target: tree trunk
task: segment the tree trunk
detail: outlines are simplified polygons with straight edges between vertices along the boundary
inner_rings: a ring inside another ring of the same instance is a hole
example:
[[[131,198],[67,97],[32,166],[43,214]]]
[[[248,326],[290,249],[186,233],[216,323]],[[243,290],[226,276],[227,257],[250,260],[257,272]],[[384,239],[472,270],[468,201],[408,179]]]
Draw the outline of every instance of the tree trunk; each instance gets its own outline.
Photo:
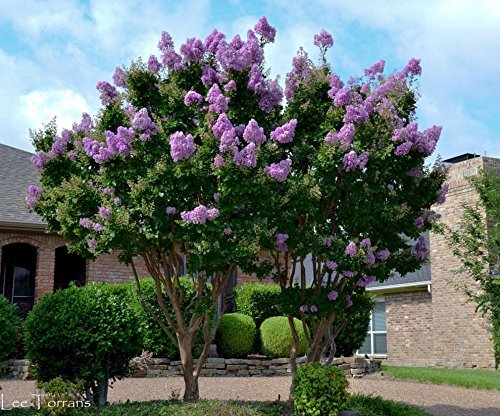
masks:
[[[295,381],[297,366],[297,355],[300,344],[299,336],[295,327],[293,316],[288,315],[288,320],[292,334],[293,339],[290,360],[290,364],[292,376],[292,382],[290,388],[290,399],[292,399],[292,395],[295,385]]]
[[[181,360],[183,371],[183,375],[185,386],[185,390],[183,398],[185,402],[193,402],[199,400],[199,393],[198,376],[194,376],[194,366],[192,353],[193,343],[192,335],[184,334],[180,337],[178,333],[177,339],[178,338]]]
[[[98,404],[101,405],[105,405],[107,401],[108,393],[108,377],[101,379],[98,385]]]

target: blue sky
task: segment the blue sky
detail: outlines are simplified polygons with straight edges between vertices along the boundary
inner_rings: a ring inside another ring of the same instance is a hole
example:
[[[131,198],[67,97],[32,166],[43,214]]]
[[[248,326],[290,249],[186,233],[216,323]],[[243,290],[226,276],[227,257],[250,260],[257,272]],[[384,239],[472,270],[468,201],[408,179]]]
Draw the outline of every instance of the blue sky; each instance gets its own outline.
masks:
[[[244,34],[264,14],[277,30],[276,43],[266,48],[266,60],[273,74],[285,75],[298,48],[302,45],[317,59],[317,52],[313,46],[313,35],[323,28],[331,32],[336,43],[328,54],[335,70],[346,79],[352,75],[362,75],[363,69],[380,59],[386,59],[386,70],[402,69],[410,57],[422,58],[423,73],[419,82],[420,100],[418,114],[420,126],[424,129],[435,124],[444,126],[437,152],[445,158],[468,152],[500,158],[500,2],[496,0],[406,0],[393,1],[365,0],[314,0],[226,1],[190,0],[178,1],[156,0],[48,0],[1,0],[0,8],[0,142],[32,151],[28,129],[36,129],[56,115],[60,127],[70,127],[73,121],[79,120],[84,110],[94,115],[99,107],[99,97],[94,85],[101,80],[111,80],[115,67],[157,52],[156,46],[162,30],[170,32],[178,48],[188,36],[204,37],[215,27],[232,37],[236,33]]]

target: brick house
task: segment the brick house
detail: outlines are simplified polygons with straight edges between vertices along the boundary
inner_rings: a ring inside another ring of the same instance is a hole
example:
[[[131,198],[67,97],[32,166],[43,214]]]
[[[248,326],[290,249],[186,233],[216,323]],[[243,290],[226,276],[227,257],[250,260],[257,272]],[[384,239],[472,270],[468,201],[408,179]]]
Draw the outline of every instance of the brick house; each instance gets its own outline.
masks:
[[[364,345],[358,352],[387,357],[387,364],[396,365],[494,368],[494,358],[489,323],[475,312],[475,304],[467,301],[466,297],[455,285],[462,283],[470,286],[474,284],[468,275],[459,275],[453,272],[460,267],[460,262],[451,252],[443,235],[431,233],[427,237],[430,250],[430,262],[416,272],[405,276],[395,276],[383,283],[376,282],[367,288],[377,297],[378,303],[372,314],[371,326]],[[461,204],[475,204],[479,197],[466,178],[475,175],[482,169],[493,172],[500,176],[500,159],[465,154],[445,161],[449,168],[448,180],[449,190],[445,203],[435,209],[442,214],[441,222],[454,229],[463,213]]]
[[[470,278],[452,273],[461,265],[451,253],[443,236],[431,233],[425,236],[430,247],[430,262],[416,272],[403,276],[394,276],[382,284],[376,282],[367,288],[376,296],[378,302],[372,314],[372,321],[364,346],[357,352],[387,358],[388,364],[395,365],[473,367],[494,367],[494,359],[488,324],[475,310],[475,306],[449,281],[467,282]],[[28,212],[23,201],[27,187],[38,181],[37,172],[30,166],[31,153],[0,144],[0,292],[12,302],[24,305],[28,309],[44,294],[66,286],[73,280],[81,284],[92,281],[126,282],[133,278],[131,269],[120,263],[116,254],[98,256],[97,261],[88,261],[74,254],[69,254],[62,238],[56,235],[46,233],[46,226],[38,215]],[[453,227],[462,214],[461,203],[476,203],[478,196],[466,178],[477,173],[482,168],[500,173],[500,159],[481,157],[467,154],[446,161],[449,165],[449,192],[446,202],[438,207],[443,223]],[[137,266],[140,275],[148,275],[144,265],[138,259]],[[256,280],[239,272],[238,281]],[[229,289],[236,284],[237,276],[235,272]]]

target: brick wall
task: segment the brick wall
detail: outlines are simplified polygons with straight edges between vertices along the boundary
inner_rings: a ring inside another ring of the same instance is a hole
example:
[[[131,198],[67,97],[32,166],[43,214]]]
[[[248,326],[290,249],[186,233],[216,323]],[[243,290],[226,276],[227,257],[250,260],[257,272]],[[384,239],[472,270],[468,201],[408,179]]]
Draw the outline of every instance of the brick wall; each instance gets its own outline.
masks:
[[[387,363],[389,365],[424,366],[429,364],[429,360],[433,360],[434,350],[433,321],[433,308],[431,294],[427,290],[423,291],[404,292],[385,294],[388,356]]]
[[[56,235],[40,233],[5,231],[0,230],[0,249],[4,246],[15,243],[24,243],[29,244],[37,249],[37,257],[35,287],[35,301],[39,300],[44,293],[53,293],[54,283],[55,257],[55,250],[64,245],[63,239]],[[118,283],[130,281],[133,277],[132,269],[124,265],[119,262],[117,253],[99,256],[95,261],[87,261],[86,281],[106,281]],[[145,265],[141,259],[137,259],[135,263],[140,277],[148,275]]]
[[[460,267],[460,262],[451,252],[444,235],[430,233],[431,259],[432,299],[435,365],[466,367],[494,367],[494,362],[489,325],[475,310],[475,304],[467,301],[466,297],[457,285],[463,284],[473,288],[474,283],[469,276],[453,272]],[[468,160],[450,166],[448,180],[450,188],[446,201],[443,205],[437,206],[436,210],[442,214],[441,222],[452,229],[456,228],[457,224],[463,213],[462,203],[473,205],[478,201],[478,195],[466,178],[477,174],[486,164],[489,169],[493,166],[500,167],[500,160],[479,157],[474,159]]]

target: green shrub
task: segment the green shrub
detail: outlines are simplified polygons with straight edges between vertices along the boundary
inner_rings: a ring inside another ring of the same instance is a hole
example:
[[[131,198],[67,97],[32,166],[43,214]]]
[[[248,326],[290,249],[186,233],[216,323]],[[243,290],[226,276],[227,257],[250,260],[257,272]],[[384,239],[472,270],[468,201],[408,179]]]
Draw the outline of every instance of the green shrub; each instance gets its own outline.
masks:
[[[261,351],[262,353],[271,358],[289,357],[293,342],[293,338],[287,317],[279,316],[277,317],[272,317],[265,320],[260,327]],[[299,356],[305,354],[308,346],[308,342],[304,330],[302,322],[298,319],[294,317],[294,321],[299,337],[300,343],[298,353]]]
[[[335,340],[337,349],[335,356],[350,356],[363,345],[367,333],[369,329],[371,313],[375,305],[375,302],[372,295],[365,293],[361,296],[360,295],[352,307],[347,310],[347,321],[345,327],[339,334]],[[334,329],[339,324],[335,321],[333,325]]]
[[[294,414],[302,416],[336,416],[338,412],[344,408],[349,396],[347,391],[348,383],[345,377],[344,371],[334,365],[323,366],[318,363],[310,363],[298,366],[292,394],[294,402]]]
[[[235,311],[250,316],[254,319],[256,325],[259,328],[263,321],[270,317],[283,315],[281,314],[278,308],[280,290],[279,285],[273,284],[246,283],[235,289]]]
[[[158,357],[174,359],[179,359],[180,355],[179,350],[165,333],[155,318],[141,307],[135,291],[136,284],[134,282],[130,284],[131,293],[134,299],[133,302],[141,318],[141,323],[143,330],[144,338],[144,349],[153,353],[154,356]],[[160,317],[165,325],[170,327],[158,303],[155,283],[152,278],[141,279],[141,291],[144,302],[156,315]],[[193,313],[202,313],[205,309],[210,307],[210,305],[200,304],[194,304],[188,307],[195,297],[196,293],[187,277],[182,277],[180,282],[184,289],[183,307],[185,320],[189,320]],[[164,299],[165,304],[170,313],[174,316],[174,311],[170,304],[166,293]],[[201,330],[198,336],[199,344],[203,343],[203,334]]]
[[[15,349],[18,336],[20,321],[16,314],[16,306],[8,302],[6,298],[0,295],[0,371],[3,362],[9,354],[11,354]]]
[[[39,395],[35,401],[36,407],[41,409],[43,414],[47,414],[53,416],[77,414],[79,409],[90,406],[86,405],[83,399],[84,383],[81,381],[74,383],[63,380],[60,376],[48,382],[38,382],[36,387],[40,390],[43,390],[44,395]]]
[[[222,316],[219,328],[218,328],[216,336],[216,341],[218,352],[225,357],[232,358],[246,358],[252,351],[256,334],[256,326],[254,320],[249,316],[239,313],[230,313]]]
[[[94,283],[81,287],[74,286],[44,296],[28,315],[25,324],[25,346],[28,356],[35,368],[35,378],[41,382],[47,382],[58,377],[70,382],[83,381],[88,392],[87,398],[103,403],[107,394],[107,380],[111,378],[120,378],[130,373],[129,360],[142,352],[142,333],[139,315],[132,304],[128,285],[115,285],[103,283]]]

